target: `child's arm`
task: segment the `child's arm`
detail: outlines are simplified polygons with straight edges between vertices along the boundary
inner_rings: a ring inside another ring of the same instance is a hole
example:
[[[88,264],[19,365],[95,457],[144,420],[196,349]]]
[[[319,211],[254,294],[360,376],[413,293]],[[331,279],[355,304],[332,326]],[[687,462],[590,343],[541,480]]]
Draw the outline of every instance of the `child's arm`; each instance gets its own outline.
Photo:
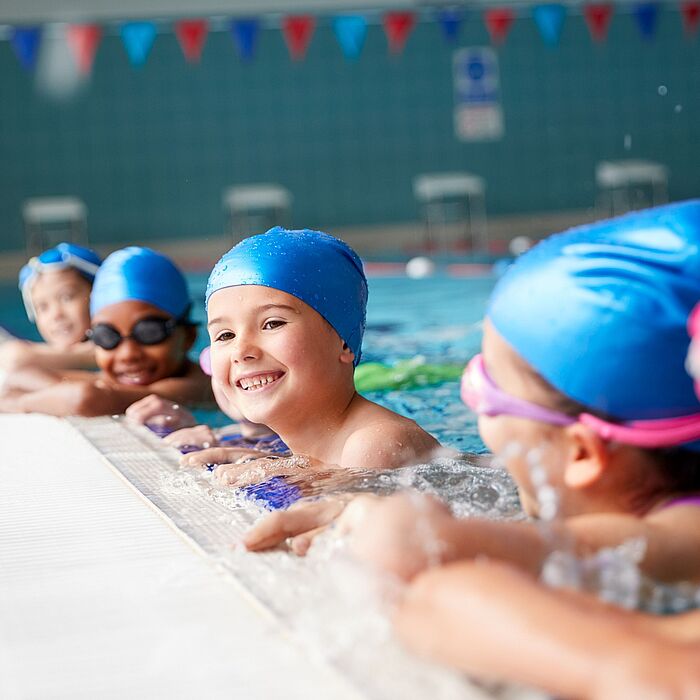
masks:
[[[611,700],[623,697],[689,698],[700,692],[700,646],[684,646],[655,634],[653,618],[611,608],[592,598],[552,591],[525,575],[503,564],[462,562],[423,573],[409,588],[395,618],[396,629],[407,646],[421,654],[481,678],[534,685],[557,695],[595,700]]]
[[[13,338],[4,342],[0,347],[0,369],[10,372],[35,366],[53,370],[72,369],[96,369],[94,345],[90,342],[77,343],[67,349],[59,349],[46,343],[40,343],[22,340]]]
[[[651,577],[660,580],[697,580],[700,576],[700,509],[696,507],[674,507],[646,519],[622,514],[599,514],[580,516],[550,526],[548,531],[533,523],[495,521],[475,518],[459,519],[449,514],[444,506],[436,507],[433,497],[412,493],[404,493],[385,499],[367,502],[363,516],[353,522],[353,547],[359,556],[379,568],[389,571],[402,578],[409,579],[424,569],[436,564],[483,556],[507,562],[533,574],[538,574],[546,558],[554,547],[567,547],[583,557],[605,547],[614,547],[632,538],[643,537],[647,543],[647,551],[640,568]]]
[[[146,386],[130,386],[105,382],[98,375],[83,373],[82,378],[77,377],[82,374],[74,371],[71,378],[56,381],[45,388],[29,392],[17,392],[0,399],[0,412],[11,413],[23,413],[36,412],[59,416],[77,415],[84,416],[97,416],[124,413],[131,404],[155,392],[174,402],[202,403],[212,398],[210,379],[197,368],[201,378],[192,369],[183,377],[165,379]]]

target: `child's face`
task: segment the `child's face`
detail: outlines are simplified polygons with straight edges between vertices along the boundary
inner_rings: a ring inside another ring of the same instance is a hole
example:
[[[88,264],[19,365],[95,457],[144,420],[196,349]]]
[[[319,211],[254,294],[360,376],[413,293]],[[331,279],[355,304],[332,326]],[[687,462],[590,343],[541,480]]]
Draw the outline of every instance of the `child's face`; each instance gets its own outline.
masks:
[[[189,328],[177,326],[172,334],[162,342],[154,345],[144,345],[129,337],[135,324],[142,319],[158,318],[165,319],[171,318],[166,313],[157,307],[141,301],[128,300],[110,305],[100,310],[92,319],[92,326],[107,324],[113,327],[122,337],[121,342],[111,351],[96,346],[96,359],[98,366],[107,379],[120,384],[141,386],[148,385],[165,378],[176,376],[180,373],[188,351],[194,339],[194,335]]]
[[[480,415],[479,420],[479,431],[483,441],[492,452],[504,459],[506,468],[517,483],[524,511],[531,515],[537,515],[538,505],[531,477],[532,462],[544,468],[548,484],[557,487],[561,486],[565,454],[563,441],[564,433],[562,429],[533,420],[505,415],[492,416]],[[487,320],[484,325],[482,352],[488,372],[496,384],[510,395],[548,407],[548,397],[539,384],[533,381],[530,370]]]
[[[89,304],[91,286],[90,282],[73,269],[65,269],[39,273],[31,288],[31,300],[34,308],[37,328],[46,342],[60,349],[65,349],[84,340],[85,334],[90,325]]]
[[[272,426],[307,415],[310,411],[334,404],[338,396],[352,381],[352,353],[343,349],[343,342],[329,324],[313,309],[295,297],[279,290],[253,285],[223,288],[211,296],[208,307],[213,382],[217,383],[227,398],[248,420]]]

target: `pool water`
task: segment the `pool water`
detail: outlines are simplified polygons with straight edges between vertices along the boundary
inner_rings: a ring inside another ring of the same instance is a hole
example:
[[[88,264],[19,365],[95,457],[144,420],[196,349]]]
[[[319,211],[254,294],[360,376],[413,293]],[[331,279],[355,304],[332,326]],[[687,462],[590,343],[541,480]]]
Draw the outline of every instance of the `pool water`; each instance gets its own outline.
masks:
[[[390,364],[402,360],[422,358],[428,363],[465,363],[479,348],[481,337],[480,321],[495,279],[491,277],[455,277],[438,275],[424,279],[412,279],[405,277],[370,277],[367,325],[363,346],[362,360]],[[406,390],[366,393],[367,397],[416,421],[445,445],[466,452],[483,452],[484,448],[478,436],[475,417],[459,400],[459,381],[449,381],[437,386]],[[39,339],[36,329],[26,318],[19,293],[13,284],[0,285],[0,324],[19,336],[35,340]],[[188,275],[194,301],[194,319],[200,322],[198,337],[192,356],[196,357],[207,342],[203,301],[207,275]],[[228,419],[219,412],[201,412],[198,416],[202,421],[221,426]]]

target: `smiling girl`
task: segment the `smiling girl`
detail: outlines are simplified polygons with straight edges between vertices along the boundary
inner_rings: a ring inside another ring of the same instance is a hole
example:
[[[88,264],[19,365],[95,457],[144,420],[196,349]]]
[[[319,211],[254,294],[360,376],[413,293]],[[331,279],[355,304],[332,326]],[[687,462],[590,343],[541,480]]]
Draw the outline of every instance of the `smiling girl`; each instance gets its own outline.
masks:
[[[92,324],[87,334],[94,344],[99,373],[67,372],[62,374],[46,371],[35,374],[35,385],[28,391],[16,390],[0,400],[0,412],[40,412],[55,415],[83,415],[88,416],[121,413],[133,402],[155,393],[173,401],[196,404],[209,403],[213,400],[209,380],[199,367],[187,359],[187,353],[195,339],[195,329],[189,318],[190,300],[186,282],[182,274],[168,258],[148,248],[130,247],[115,252],[108,257],[96,275],[90,301]]]

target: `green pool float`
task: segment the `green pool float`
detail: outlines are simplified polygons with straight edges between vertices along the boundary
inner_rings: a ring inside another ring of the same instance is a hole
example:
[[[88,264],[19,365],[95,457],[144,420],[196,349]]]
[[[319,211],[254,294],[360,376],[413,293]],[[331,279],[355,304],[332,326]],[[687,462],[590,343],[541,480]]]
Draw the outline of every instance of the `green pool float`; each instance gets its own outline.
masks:
[[[403,360],[391,366],[376,362],[361,363],[355,370],[355,385],[358,392],[384,391],[419,388],[456,380],[460,379],[463,369],[463,365],[451,364],[431,364],[409,360]]]

